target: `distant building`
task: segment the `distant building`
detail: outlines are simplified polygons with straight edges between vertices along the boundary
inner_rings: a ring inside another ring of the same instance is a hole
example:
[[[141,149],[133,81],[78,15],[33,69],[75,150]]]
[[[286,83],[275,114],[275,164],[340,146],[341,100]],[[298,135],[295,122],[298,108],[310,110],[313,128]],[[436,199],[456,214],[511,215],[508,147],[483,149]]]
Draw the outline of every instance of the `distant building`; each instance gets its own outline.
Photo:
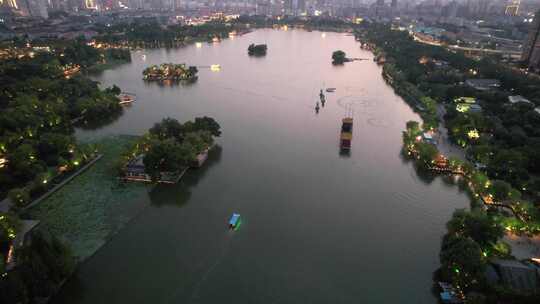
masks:
[[[495,79],[466,79],[465,84],[476,89],[480,91],[486,91],[490,90],[497,89],[500,87],[500,81]]]
[[[424,132],[422,135],[423,141],[430,144],[437,145],[437,141],[434,137],[432,132]]]
[[[32,240],[32,233],[37,226],[39,225],[40,221],[34,220],[22,220],[21,222],[22,226],[20,230],[13,241],[10,245],[10,249],[6,258],[5,264],[8,271],[13,269],[17,266],[17,262],[15,252],[24,246],[29,244]]]
[[[509,260],[496,259],[492,263],[498,271],[500,277],[503,284],[507,285],[517,290],[522,291],[535,291],[537,288],[537,282],[536,269],[530,266],[515,260]]]
[[[527,103],[531,104],[532,102],[529,100],[520,95],[515,95],[513,96],[509,96],[508,99],[511,104],[522,103]]]
[[[129,181],[152,182],[151,176],[145,171],[145,167],[143,161],[144,157],[143,153],[130,161],[126,166],[124,172],[124,179]],[[185,171],[184,169],[180,172],[160,172],[160,176],[157,182],[160,183],[176,183],[181,177]]]
[[[483,111],[481,110],[483,110],[481,106],[477,104],[473,104],[469,106],[469,112],[474,113],[479,113]]]
[[[391,7],[393,8],[397,8],[398,5],[398,1],[396,0],[392,0],[391,3]]]
[[[540,10],[535,15],[534,19],[532,24],[526,41],[523,47],[523,51],[521,59],[529,68],[536,70],[540,67],[540,41],[539,37],[540,33]]]
[[[48,19],[49,15],[48,14],[48,5],[47,0],[29,0],[27,1],[31,3],[30,8],[30,14],[34,17],[40,17],[44,19]]]

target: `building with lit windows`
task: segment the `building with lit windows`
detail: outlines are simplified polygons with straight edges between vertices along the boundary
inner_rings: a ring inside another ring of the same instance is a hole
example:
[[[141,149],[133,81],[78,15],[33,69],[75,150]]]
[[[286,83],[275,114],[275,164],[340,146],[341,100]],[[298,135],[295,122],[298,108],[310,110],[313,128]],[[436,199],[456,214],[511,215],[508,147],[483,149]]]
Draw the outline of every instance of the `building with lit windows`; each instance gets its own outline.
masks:
[[[505,15],[510,16],[517,16],[519,13],[520,4],[520,0],[511,0],[511,2],[506,6],[505,11]]]
[[[540,33],[540,11],[537,12],[531,25],[527,39],[523,47],[523,51],[521,59],[529,68],[536,70],[540,69],[540,41],[539,37]]]

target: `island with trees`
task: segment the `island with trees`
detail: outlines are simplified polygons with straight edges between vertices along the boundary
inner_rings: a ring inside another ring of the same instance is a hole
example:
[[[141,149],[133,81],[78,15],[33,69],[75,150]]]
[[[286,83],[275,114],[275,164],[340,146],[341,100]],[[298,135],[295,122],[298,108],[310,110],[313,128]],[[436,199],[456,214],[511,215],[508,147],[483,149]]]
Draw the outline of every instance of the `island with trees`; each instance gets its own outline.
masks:
[[[123,159],[123,163],[119,169],[124,180],[166,183],[176,183],[189,167],[199,167],[206,160],[208,152],[214,144],[214,137],[221,136],[220,125],[211,117],[200,117],[182,124],[175,119],[167,118],[156,124],[136,143]]]
[[[341,50],[336,50],[338,51],[334,51],[332,55],[332,64],[337,65],[341,65],[345,63],[346,62],[351,61],[346,57],[346,53],[345,52]]]
[[[254,44],[250,44],[248,47],[248,55],[251,56],[265,56],[267,52],[267,45],[265,44],[260,44],[256,45]]]
[[[164,63],[159,65],[153,65],[144,69],[142,73],[144,80],[153,81],[163,81],[167,80],[174,81],[184,81],[193,82],[199,79],[197,75],[198,71],[197,67],[193,66],[189,66],[189,67],[185,64]]]

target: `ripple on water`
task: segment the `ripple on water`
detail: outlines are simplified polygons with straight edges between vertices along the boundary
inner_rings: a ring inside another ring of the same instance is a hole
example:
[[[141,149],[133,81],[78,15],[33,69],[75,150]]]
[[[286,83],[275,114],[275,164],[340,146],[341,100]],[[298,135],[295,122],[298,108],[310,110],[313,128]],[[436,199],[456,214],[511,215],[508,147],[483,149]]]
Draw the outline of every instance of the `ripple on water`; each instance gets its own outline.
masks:
[[[392,124],[391,122],[383,118],[379,118],[371,117],[373,118],[368,118],[367,121],[368,124],[374,127],[383,128],[387,128],[391,126]]]
[[[357,113],[368,114],[372,114],[377,104],[376,100],[371,99],[367,99],[366,97],[358,95],[350,95],[339,98],[336,103],[341,107],[346,110],[351,110]]]
[[[366,89],[362,87],[352,86],[346,86],[345,88],[346,92],[351,93],[358,94],[362,94],[363,96],[366,92]]]

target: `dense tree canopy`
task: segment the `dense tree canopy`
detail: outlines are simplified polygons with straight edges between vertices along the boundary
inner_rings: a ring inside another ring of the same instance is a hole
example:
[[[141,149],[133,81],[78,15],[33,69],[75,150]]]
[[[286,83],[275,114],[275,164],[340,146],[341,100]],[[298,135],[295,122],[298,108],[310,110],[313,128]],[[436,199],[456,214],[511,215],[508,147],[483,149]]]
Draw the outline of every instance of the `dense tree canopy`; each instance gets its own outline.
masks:
[[[212,117],[197,117],[194,121],[189,121],[183,124],[179,123],[176,119],[166,118],[149,129],[149,136],[144,138],[144,142],[138,146],[145,148],[139,153],[144,153],[143,161],[146,173],[150,175],[153,180],[158,180],[163,172],[176,172],[195,160],[196,156],[203,151],[213,145],[213,137],[221,136],[220,126]]]
[[[343,64],[347,59],[346,57],[346,53],[341,50],[336,50],[338,51],[334,51],[332,55],[332,63],[335,65]]]
[[[66,56],[82,64],[73,50],[74,55],[39,54],[34,58],[25,57],[15,60],[5,60],[0,63],[0,157],[7,160],[6,165],[0,169],[0,197],[15,186],[22,186],[33,179],[39,174],[47,171],[49,167],[64,165],[78,154],[78,148],[72,135],[74,123],[82,125],[100,122],[119,115],[122,109],[116,96],[120,88],[100,90],[97,83],[85,77],[77,75],[68,78],[64,76],[62,62],[67,62]],[[80,47],[93,49],[80,41],[67,49]]]
[[[484,212],[477,210],[470,212],[463,209],[459,209],[454,212],[451,220],[447,224],[447,228],[450,233],[458,234],[462,236],[469,237],[483,247],[489,246],[496,243],[503,235],[503,228],[498,222]]]

